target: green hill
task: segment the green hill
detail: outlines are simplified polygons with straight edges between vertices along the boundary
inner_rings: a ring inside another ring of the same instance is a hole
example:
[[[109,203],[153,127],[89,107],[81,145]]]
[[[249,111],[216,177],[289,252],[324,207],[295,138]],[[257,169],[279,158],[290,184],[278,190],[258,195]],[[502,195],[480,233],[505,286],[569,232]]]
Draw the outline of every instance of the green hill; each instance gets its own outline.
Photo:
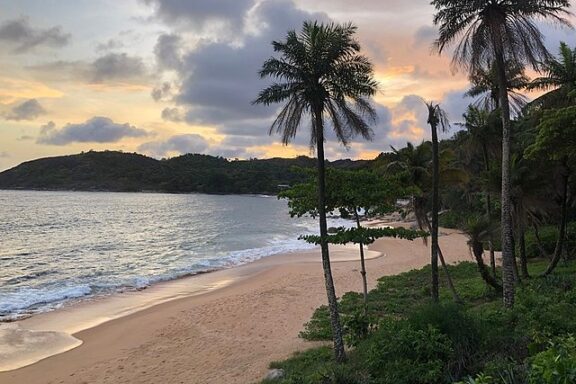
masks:
[[[225,158],[198,154],[188,154],[166,160],[157,160],[140,154],[111,151],[97,152],[91,151],[74,155],[45,158],[25,162],[13,168],[0,173],[0,189],[59,190],[98,191],[150,191],[180,193],[198,192],[207,193],[241,193],[274,194],[279,191],[279,185],[289,185],[302,179],[302,175],[292,171],[294,166],[305,168],[315,167],[316,159],[303,156],[291,159],[280,158],[241,160],[230,161]],[[366,167],[371,161],[338,160],[328,166],[347,168]]]

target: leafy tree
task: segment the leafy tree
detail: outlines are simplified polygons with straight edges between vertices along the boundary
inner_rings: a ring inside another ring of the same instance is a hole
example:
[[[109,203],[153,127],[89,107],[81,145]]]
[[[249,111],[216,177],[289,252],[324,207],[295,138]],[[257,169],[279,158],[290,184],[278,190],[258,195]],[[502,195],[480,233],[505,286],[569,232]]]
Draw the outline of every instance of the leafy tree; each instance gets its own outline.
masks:
[[[346,145],[353,135],[360,134],[367,139],[371,138],[372,132],[366,120],[374,121],[377,115],[367,98],[374,95],[377,89],[377,84],[373,78],[373,67],[366,57],[359,54],[360,44],[353,38],[357,28],[351,24],[320,24],[316,22],[305,22],[301,32],[289,31],[285,40],[273,42],[274,51],[280,54],[279,58],[273,57],[265,62],[260,72],[261,77],[272,77],[279,81],[262,90],[255,102],[266,105],[285,103],[270,129],[270,133],[276,132],[281,133],[283,143],[288,144],[295,136],[304,117],[311,118],[311,145],[316,147],[318,162],[318,211],[321,241],[322,259],[333,332],[335,356],[337,361],[342,362],[346,359],[335,290],[332,277],[327,239],[327,230],[325,204],[326,190],[325,186],[324,131],[324,119],[328,118],[340,142]]]
[[[402,192],[397,181],[389,179],[387,180],[371,171],[364,170],[354,171],[327,169],[326,178],[326,212],[339,211],[342,218],[353,218],[359,231],[363,228],[360,218],[360,211],[366,217],[393,211],[396,199],[402,197]],[[298,184],[280,193],[279,198],[287,198],[291,216],[301,216],[308,214],[316,218],[318,214],[317,181],[312,179],[305,183]],[[361,274],[363,281],[363,294],[366,305],[368,292],[364,250],[364,245],[374,241],[361,237],[348,237],[349,241],[359,245],[361,269]],[[370,233],[360,232],[368,237]],[[359,233],[352,232],[355,236]],[[398,234],[392,230],[392,234]],[[333,240],[334,236],[328,236]]]
[[[513,241],[513,231],[511,211],[510,176],[511,140],[510,106],[507,83],[506,62],[511,61],[522,64],[528,64],[537,69],[541,67],[541,63],[550,57],[543,43],[541,33],[535,24],[535,19],[550,19],[564,25],[570,24],[563,16],[568,15],[569,0],[433,0],[432,4],[436,9],[434,24],[440,26],[439,37],[434,45],[440,54],[451,44],[458,41],[453,56],[453,65],[466,68],[471,74],[490,63],[495,63],[503,130],[502,151],[502,189],[501,208],[503,275],[503,297],[504,305],[509,308],[514,305],[515,291]]]
[[[576,158],[576,106],[545,111],[542,120],[538,127],[538,134],[534,143],[525,150],[528,157],[533,158],[540,155],[544,155],[553,160],[559,161],[561,165],[562,190],[561,195],[561,216],[558,239],[552,260],[550,264],[543,275],[549,275],[557,265],[563,253],[566,234],[568,207],[568,191],[572,169],[571,165]]]

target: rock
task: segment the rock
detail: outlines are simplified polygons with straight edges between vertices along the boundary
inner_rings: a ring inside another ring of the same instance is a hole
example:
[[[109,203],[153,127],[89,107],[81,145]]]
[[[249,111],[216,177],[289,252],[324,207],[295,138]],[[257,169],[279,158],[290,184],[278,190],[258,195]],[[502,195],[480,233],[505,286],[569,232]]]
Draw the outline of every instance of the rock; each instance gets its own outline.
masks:
[[[280,379],[284,377],[284,370],[282,369],[270,369],[265,378],[265,380],[276,380]]]

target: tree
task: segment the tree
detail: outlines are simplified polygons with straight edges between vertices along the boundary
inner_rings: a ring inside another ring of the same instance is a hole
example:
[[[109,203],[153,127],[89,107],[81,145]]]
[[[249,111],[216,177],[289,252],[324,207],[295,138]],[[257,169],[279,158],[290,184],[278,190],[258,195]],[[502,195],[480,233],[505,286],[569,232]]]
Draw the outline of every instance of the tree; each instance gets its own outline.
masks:
[[[538,127],[538,133],[535,142],[526,149],[527,157],[532,158],[544,154],[549,158],[560,162],[561,168],[562,189],[561,194],[561,217],[557,242],[552,260],[543,275],[548,275],[555,269],[563,253],[566,235],[568,203],[568,191],[572,169],[571,165],[576,158],[576,106],[572,106],[555,110],[546,110]]]
[[[501,210],[503,277],[503,300],[505,307],[510,308],[514,305],[515,290],[513,242],[513,230],[511,212],[510,179],[511,135],[510,110],[507,85],[506,62],[511,61],[521,64],[528,64],[537,69],[541,68],[541,63],[550,57],[542,41],[543,37],[535,24],[535,19],[550,19],[561,24],[570,25],[563,16],[569,15],[570,0],[433,0],[432,4],[437,11],[434,17],[434,24],[440,26],[439,35],[434,47],[441,53],[450,45],[457,41],[452,63],[454,67],[464,67],[471,73],[493,62],[496,68],[503,131],[502,150],[502,187]]]
[[[465,94],[465,96],[472,97],[476,97],[481,96],[474,105],[475,106],[490,111],[498,110],[500,106],[499,97],[499,86],[497,78],[496,66],[492,63],[488,63],[486,67],[477,68],[474,72],[470,74],[469,79],[472,85]],[[529,83],[529,79],[525,74],[524,67],[518,63],[513,61],[507,61],[505,65],[507,84],[506,86],[510,99],[511,108],[517,113],[527,104],[527,98],[522,93],[516,92],[527,87]]]
[[[440,179],[439,168],[438,129],[440,127],[444,131],[448,130],[449,124],[445,111],[441,109],[439,105],[432,102],[425,102],[428,114],[427,121],[431,128],[432,144],[432,200],[431,223],[431,251],[432,287],[431,291],[433,301],[438,303],[439,299],[438,261],[438,235],[439,195],[439,177]]]
[[[428,217],[430,210],[431,192],[433,183],[431,166],[433,162],[432,159],[432,146],[430,142],[424,142],[415,148],[412,143],[407,143],[407,147],[397,150],[392,147],[394,159],[387,167],[389,171],[396,169],[400,178],[405,183],[407,191],[411,196],[411,200],[410,209],[413,211],[420,230],[426,230],[432,233],[432,225]],[[443,151],[438,154],[439,166],[439,183],[446,185],[453,185],[460,184],[467,181],[467,176],[462,170],[448,167],[447,164],[452,155],[452,151]],[[440,260],[447,279],[448,285],[456,303],[461,301],[455,289],[438,242],[436,246],[438,258]]]
[[[495,112],[473,106],[469,106],[467,111],[464,115],[465,122],[463,126],[467,129],[468,135],[468,143],[472,151],[479,147],[482,155],[483,166],[486,178],[491,173],[491,159],[495,152],[497,152],[495,142],[501,138],[501,125],[496,123]],[[492,220],[492,195],[488,183],[484,182],[485,205],[487,224],[490,228]],[[487,231],[491,269],[493,275],[496,276],[496,268],[494,246],[493,231]]]
[[[532,102],[533,105],[545,108],[569,106],[573,101],[572,93],[576,88],[576,48],[570,49],[566,43],[562,42],[560,46],[558,58],[551,58],[545,61],[542,65],[545,76],[539,77],[533,80],[528,87],[529,90],[549,91]]]
[[[360,218],[360,212],[363,211],[363,216],[368,217],[393,211],[396,200],[403,196],[401,188],[396,181],[382,177],[373,172],[366,170],[351,171],[347,170],[327,169],[326,176],[326,194],[325,203],[327,212],[339,211],[342,218],[353,218],[359,231],[363,228]],[[312,179],[305,183],[297,184],[279,194],[279,198],[287,198],[291,216],[300,216],[307,214],[314,217],[318,215],[316,180]],[[367,307],[368,290],[364,252],[364,242],[349,240],[359,245],[360,260],[361,268],[360,272],[363,280],[363,291],[365,311]]]
[[[285,103],[270,129],[270,133],[277,132],[281,134],[283,143],[288,144],[295,136],[305,116],[311,118],[311,145],[316,147],[318,162],[318,212],[321,242],[322,261],[333,335],[336,361],[343,362],[346,358],[336,295],[331,270],[327,237],[325,194],[324,122],[325,118],[329,119],[339,141],[346,146],[353,135],[360,134],[366,139],[371,139],[372,131],[367,122],[376,120],[376,113],[367,98],[373,96],[377,90],[377,84],[373,78],[373,67],[366,57],[359,54],[360,44],[353,38],[357,28],[351,24],[340,25],[331,23],[326,25],[315,22],[305,22],[301,32],[289,31],[285,40],[273,42],[274,51],[279,53],[281,57],[272,57],[265,62],[260,72],[261,78],[272,77],[278,81],[261,91],[255,103],[267,105]]]

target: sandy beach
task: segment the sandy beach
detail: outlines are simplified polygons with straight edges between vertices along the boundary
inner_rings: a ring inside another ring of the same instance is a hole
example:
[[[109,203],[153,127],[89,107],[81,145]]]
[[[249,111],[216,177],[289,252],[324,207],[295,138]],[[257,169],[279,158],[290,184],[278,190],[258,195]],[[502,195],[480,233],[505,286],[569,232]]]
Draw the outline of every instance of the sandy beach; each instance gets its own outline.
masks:
[[[307,349],[315,344],[298,339],[298,334],[315,309],[326,301],[319,251],[313,251],[268,257],[244,266],[183,279],[158,285],[143,291],[80,305],[34,317],[21,322],[21,326],[35,330],[50,329],[72,334],[82,345],[25,367],[0,373],[0,384],[95,383],[253,383],[263,378],[271,361],[285,358],[297,351]],[[367,268],[370,287],[375,285],[377,278],[421,267],[429,263],[429,249],[419,240],[380,239],[371,246]],[[333,253],[333,273],[338,294],[361,290],[358,256],[355,247],[335,249]],[[454,231],[441,230],[440,244],[449,263],[471,259],[465,236]],[[131,306],[122,305],[122,300],[129,301]]]

